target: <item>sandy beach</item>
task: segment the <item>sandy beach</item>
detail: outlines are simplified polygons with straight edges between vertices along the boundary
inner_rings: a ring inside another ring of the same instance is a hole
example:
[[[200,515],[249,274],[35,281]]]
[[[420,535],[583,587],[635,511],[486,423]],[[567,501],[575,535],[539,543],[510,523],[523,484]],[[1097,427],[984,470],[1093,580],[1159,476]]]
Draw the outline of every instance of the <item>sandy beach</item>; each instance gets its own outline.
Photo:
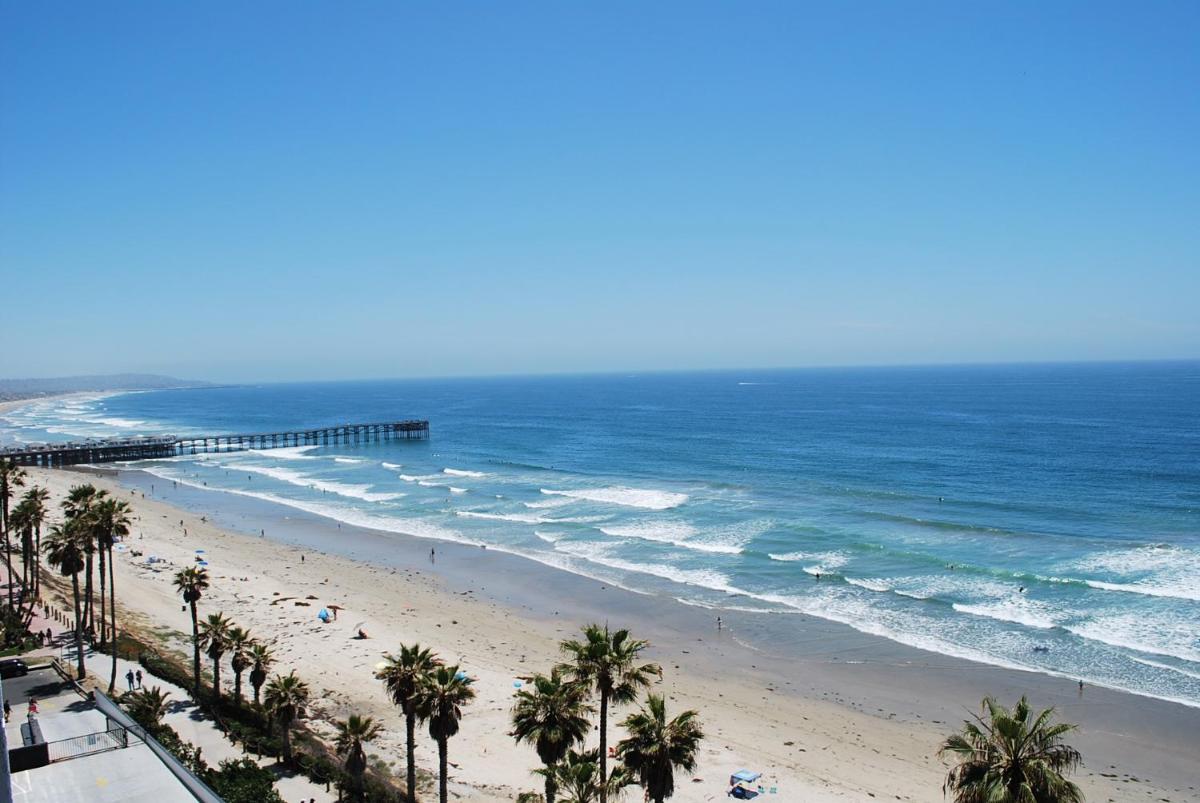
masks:
[[[514,682],[561,659],[557,645],[587,621],[607,621],[652,641],[646,657],[662,664],[669,713],[697,708],[707,733],[695,777],[678,782],[676,801],[723,801],[730,773],[743,767],[763,772],[765,786],[778,791],[764,799],[786,801],[941,800],[945,769],[935,754],[940,741],[989,693],[1008,703],[1026,691],[1035,706],[1056,705],[1065,719],[1082,725],[1075,740],[1086,762],[1076,778],[1091,800],[1199,800],[1200,710],[1100,688],[1078,691],[1074,681],[978,665],[904,647],[824,621],[797,616],[795,641],[768,650],[754,640],[756,615],[730,616],[719,633],[708,610],[618,589],[491,550],[371,532],[262,502],[179,486],[144,474],[30,470],[30,480],[50,489],[56,519],[59,500],[70,486],[87,480],[131,502],[137,519],[128,547],[144,558],[121,552],[115,569],[121,618],[160,633],[181,654],[189,651],[190,621],[171,585],[171,576],[204,548],[213,580],[200,614],[220,611],[274,645],[280,671],[297,670],[314,690],[307,723],[314,732],[330,734],[329,720],[356,712],[378,717],[387,731],[369,750],[403,772],[403,722],[372,676],[372,665],[403,643],[420,642],[475,678],[478,697],[466,710],[461,732],[450,743],[452,793],[467,801],[512,801],[519,791],[538,789],[536,754],[507,736]],[[420,738],[417,761],[428,769],[437,765],[432,741]],[[315,614],[329,604],[340,606],[339,620],[323,626]],[[142,561],[150,554],[166,560],[152,567]],[[371,638],[353,638],[359,623]],[[610,725],[610,739],[620,738],[620,729]]]

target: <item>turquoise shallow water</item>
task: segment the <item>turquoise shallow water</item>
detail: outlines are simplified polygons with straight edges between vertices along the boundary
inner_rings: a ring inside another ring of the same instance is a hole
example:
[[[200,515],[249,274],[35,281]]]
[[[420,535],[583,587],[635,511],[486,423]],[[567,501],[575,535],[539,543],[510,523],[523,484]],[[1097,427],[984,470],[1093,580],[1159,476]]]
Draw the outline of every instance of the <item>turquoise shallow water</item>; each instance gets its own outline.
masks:
[[[30,403],[0,419],[0,438],[37,441],[139,432],[224,433],[419,416],[433,421],[430,442],[306,448],[208,455],[136,464],[167,481],[250,495],[387,532],[482,544],[639,591],[651,591],[709,608],[819,615],[920,648],[1000,665],[1036,669],[1200,706],[1200,363],[839,370],[271,385],[156,392]],[[774,616],[771,627],[788,628],[788,616]]]

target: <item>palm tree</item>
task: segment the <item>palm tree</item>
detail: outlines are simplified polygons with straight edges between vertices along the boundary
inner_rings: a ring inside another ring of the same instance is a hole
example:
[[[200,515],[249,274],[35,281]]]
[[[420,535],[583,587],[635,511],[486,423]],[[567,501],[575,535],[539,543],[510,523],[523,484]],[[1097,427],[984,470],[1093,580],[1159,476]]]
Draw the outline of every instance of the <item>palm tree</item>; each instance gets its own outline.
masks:
[[[535,675],[527,686],[516,693],[516,701],[512,714],[514,729],[511,733],[518,743],[523,741],[533,743],[541,761],[548,768],[563,760],[571,746],[584,741],[590,726],[587,716],[595,710],[586,702],[590,690],[581,683],[565,680],[562,667],[555,667],[549,676]],[[556,781],[553,773],[545,773],[545,803],[554,803],[556,794]]]
[[[253,658],[251,651],[254,642],[249,630],[235,626],[229,629],[228,636],[228,648],[231,660],[231,666],[235,676],[234,697],[238,704],[242,703],[242,676],[245,671],[252,666]]]
[[[416,801],[415,741],[415,729],[419,714],[420,691],[426,680],[442,662],[429,649],[421,648],[419,644],[408,646],[402,645],[398,656],[387,655],[386,666],[376,672],[376,677],[384,681],[387,692],[394,704],[400,706],[404,714],[406,723],[407,765],[407,790],[409,801]]]
[[[232,622],[221,613],[208,615],[204,621],[200,623],[199,638],[199,646],[205,649],[206,654],[213,661],[213,690],[214,702],[220,703],[221,696],[220,673],[221,667],[221,659],[230,646],[230,638]]]
[[[564,667],[575,679],[595,690],[600,696],[600,738],[599,751],[600,773],[600,802],[607,803],[607,722],[609,702],[617,704],[630,703],[636,700],[640,690],[649,686],[655,676],[661,677],[661,668],[655,663],[637,664],[639,654],[647,645],[646,641],[631,638],[627,630],[609,631],[607,625],[589,624],[583,630],[584,640],[567,640],[560,647],[571,657],[571,663]]]
[[[266,680],[269,671],[274,662],[274,656],[269,646],[254,641],[250,647],[250,653],[251,669],[249,678],[254,692],[254,704],[258,705],[260,701],[260,691]]]
[[[1082,757],[1078,751],[1062,742],[1062,736],[1076,729],[1075,725],[1063,723],[1051,724],[1054,708],[1043,709],[1031,722],[1031,709],[1024,695],[1011,711],[990,698],[982,701],[982,715],[976,715],[974,721],[964,721],[963,731],[949,737],[939,750],[939,756],[952,755],[959,763],[948,772],[943,791],[952,793],[955,803],[1081,803],[1085,797],[1079,787],[1064,777],[1081,763]]]
[[[562,760],[550,766],[538,769],[535,773],[546,778],[553,778],[559,798],[559,803],[595,803],[600,800],[601,792],[597,751],[578,752],[570,748]],[[624,768],[619,766],[607,777],[603,790],[606,798],[617,798],[623,789],[632,782]]]
[[[161,721],[167,710],[167,700],[170,692],[163,692],[160,687],[156,686],[151,688],[145,688],[124,694],[122,699],[126,704],[131,716],[148,731],[153,735],[157,733],[162,727]]]
[[[75,643],[77,654],[77,666],[78,676],[81,680],[85,674],[85,664],[82,640],[82,631],[83,627],[79,581],[79,573],[85,566],[83,541],[87,538],[80,534],[78,522],[69,520],[63,525],[52,528],[43,546],[47,554],[47,559],[51,566],[57,568],[62,576],[70,576],[72,581],[75,617]]]
[[[475,692],[470,686],[470,680],[455,666],[439,665],[428,675],[419,692],[418,715],[428,722],[429,735],[437,742],[439,755],[439,803],[447,803],[448,759],[447,753],[448,739],[458,732],[463,706],[475,698]]]
[[[193,666],[194,674],[193,697],[198,700],[200,695],[201,682],[200,671],[200,650],[197,603],[209,586],[208,574],[206,568],[193,566],[181,570],[174,576],[174,585],[186,603],[190,605],[190,610],[193,628]]]
[[[266,708],[281,727],[281,740],[285,762],[290,764],[292,760],[291,728],[296,719],[301,715],[304,706],[308,699],[309,691],[307,685],[292,671],[286,676],[276,675],[267,686],[264,697]]]
[[[627,717],[621,724],[629,732],[629,737],[618,743],[616,753],[630,773],[636,777],[654,803],[661,803],[674,794],[674,769],[693,772],[696,762],[696,753],[703,735],[696,711],[688,710],[667,722],[664,697],[650,693],[645,704],[640,711]]]
[[[46,489],[39,486],[34,486],[24,495],[23,502],[28,505],[30,523],[34,530],[35,539],[33,547],[33,568],[32,572],[33,582],[33,599],[39,598],[40,589],[41,530],[46,518],[47,512],[46,505],[49,499],[49,493]]]
[[[23,487],[26,474],[21,468],[11,461],[0,459],[0,525],[2,525],[8,576],[8,606],[13,607],[13,580],[11,553],[11,544],[9,536],[9,503],[14,487]]]
[[[108,634],[112,641],[111,654],[111,672],[108,693],[112,694],[116,684],[117,670],[117,639],[115,605],[115,576],[113,566],[113,547],[118,537],[123,538],[128,535],[131,522],[131,510],[127,501],[104,497],[94,505],[92,512],[95,536],[99,553],[99,566],[101,609],[101,644],[105,644],[105,574],[107,558],[109,600],[107,606],[110,619]]]
[[[97,502],[107,496],[107,492],[98,490],[90,484],[84,484],[71,488],[66,499],[62,503],[67,518],[77,522],[88,537],[84,542],[85,562],[84,609],[85,627],[94,627],[92,580],[93,574],[93,555],[95,551],[94,533],[91,528],[93,509]]]
[[[32,541],[32,524],[30,518],[30,511],[28,505],[23,500],[9,511],[8,523],[9,533],[16,532],[21,539],[22,565],[20,582],[23,593],[22,603],[32,596],[28,593],[29,585],[28,579],[30,552]]]
[[[345,769],[351,780],[352,787],[351,792],[354,799],[362,800],[364,792],[364,777],[367,766],[367,758],[363,745],[377,737],[382,728],[370,717],[363,717],[353,713],[347,720],[336,722],[337,732],[335,747],[337,754],[346,756]]]

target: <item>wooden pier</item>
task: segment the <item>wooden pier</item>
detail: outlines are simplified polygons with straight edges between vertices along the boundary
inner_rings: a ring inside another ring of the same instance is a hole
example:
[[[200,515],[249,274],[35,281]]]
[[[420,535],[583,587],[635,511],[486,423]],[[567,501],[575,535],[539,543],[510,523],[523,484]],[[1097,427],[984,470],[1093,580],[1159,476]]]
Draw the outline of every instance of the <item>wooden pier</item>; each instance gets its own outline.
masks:
[[[407,420],[387,423],[346,424],[312,429],[280,432],[179,437],[171,435],[13,446],[0,449],[0,459],[26,466],[56,467],[69,465],[163,458],[187,455],[306,446],[358,445],[396,440],[426,439],[429,435],[430,428],[428,420]]]

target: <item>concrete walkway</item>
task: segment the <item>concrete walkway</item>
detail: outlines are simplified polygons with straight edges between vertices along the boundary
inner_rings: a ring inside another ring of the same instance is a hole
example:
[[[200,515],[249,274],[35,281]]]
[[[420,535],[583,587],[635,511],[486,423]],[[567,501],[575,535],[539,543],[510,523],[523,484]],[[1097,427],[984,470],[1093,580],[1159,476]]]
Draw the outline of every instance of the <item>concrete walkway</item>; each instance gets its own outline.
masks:
[[[143,688],[157,687],[169,694],[167,714],[163,717],[163,723],[173,728],[182,739],[200,748],[202,757],[209,766],[216,768],[222,760],[250,758],[277,775],[276,789],[288,803],[331,803],[337,799],[336,791],[326,792],[323,785],[317,785],[301,774],[283,768],[274,759],[266,757],[259,759],[231,743],[212,718],[202,712],[192,700],[189,692],[172,683],[148,674],[137,662],[117,658],[117,684],[113,693],[118,696],[128,691],[127,672],[135,673],[143,671]],[[111,656],[104,654],[93,654],[89,647],[85,655],[89,673],[104,680],[102,687],[106,688],[111,666]]]

